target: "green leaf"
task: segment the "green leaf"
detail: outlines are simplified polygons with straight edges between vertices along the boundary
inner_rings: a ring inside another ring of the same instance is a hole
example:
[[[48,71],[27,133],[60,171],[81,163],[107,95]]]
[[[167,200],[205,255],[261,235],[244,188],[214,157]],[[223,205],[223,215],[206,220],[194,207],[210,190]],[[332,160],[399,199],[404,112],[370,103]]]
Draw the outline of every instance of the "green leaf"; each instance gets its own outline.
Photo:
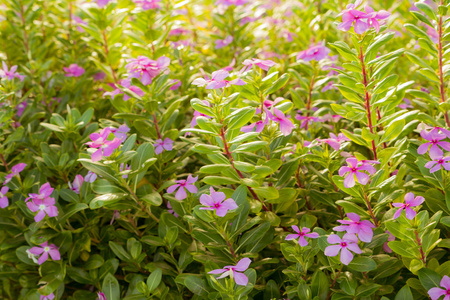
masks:
[[[389,243],[388,241],[388,246],[396,253],[404,257],[410,258],[414,258],[418,257],[418,251],[414,249],[411,248],[408,243],[399,241],[390,241]]]
[[[370,284],[365,284],[358,287],[356,291],[356,295],[359,297],[366,297],[371,295],[377,291],[381,286],[378,284],[372,283],[368,283]]]
[[[264,236],[269,229],[271,225],[269,221],[265,221],[257,227],[247,232],[241,237],[239,241],[239,245],[236,249],[235,252],[239,252],[244,246],[255,244],[262,236]]]
[[[120,187],[115,185],[107,180],[101,179],[95,181],[92,185],[92,189],[95,193],[99,194],[118,193],[124,193],[127,191],[126,190]]]
[[[396,295],[394,300],[414,299],[410,289],[408,285],[405,285]]]
[[[114,193],[108,193],[110,194],[105,194],[95,197],[89,204],[90,209],[97,209],[102,207],[105,206],[113,204],[119,201],[123,198],[127,196],[128,196],[128,194],[122,193],[118,193],[112,194]]]
[[[117,280],[112,274],[108,273],[105,277],[103,281],[102,287],[102,291],[105,295],[108,300],[120,300],[120,288],[119,284]]]
[[[374,260],[368,257],[361,256],[359,257],[354,258],[348,266],[351,269],[360,272],[368,272],[376,269],[377,265]]]
[[[418,276],[421,283],[423,287],[427,290],[428,290],[434,287],[440,287],[440,282],[442,278],[439,274],[432,270],[427,268],[423,268],[418,271]]]
[[[228,130],[239,129],[248,123],[253,117],[255,113],[255,108],[249,107],[244,107],[233,112],[229,117]]]
[[[203,181],[205,184],[214,185],[221,186],[219,185],[234,184],[238,183],[240,182],[236,180],[228,177],[214,176],[206,176],[203,180]]]
[[[123,261],[131,261],[132,259],[129,253],[125,250],[123,246],[116,243],[112,241],[109,241],[109,245],[111,249],[118,258]]]
[[[81,158],[82,159],[78,159],[78,160],[84,167],[98,175],[106,179],[108,179],[114,182],[119,183],[119,181],[116,177],[113,170],[110,167],[99,162],[94,162],[89,159]]]
[[[269,95],[274,93],[281,89],[288,81],[290,77],[291,76],[287,73],[284,74],[278,78],[268,90],[264,92],[265,95]]]
[[[197,276],[191,275],[190,275],[186,277],[184,281],[184,285],[193,293],[198,296],[206,297],[209,294],[207,286],[204,280],[203,280]]]
[[[433,20],[438,21],[438,18],[434,10],[430,6],[425,3],[420,2],[417,2],[416,4],[415,2],[415,6],[426,14],[429,18]]]
[[[156,191],[141,197],[140,198],[140,199],[151,205],[156,206],[160,206],[162,203],[162,199],[161,195],[157,192]]]
[[[72,204],[69,204],[65,209],[65,214],[61,216],[59,220],[61,224],[64,224],[70,217],[76,213],[86,209],[89,207],[87,204],[83,203],[76,203]]]
[[[385,131],[379,143],[379,145],[385,142],[391,141],[401,134],[400,133],[403,131],[405,124],[405,120],[403,119],[401,119],[390,124],[388,128]]]
[[[318,299],[322,300],[326,300],[327,298],[328,293],[330,285],[328,278],[322,271],[317,271],[313,276],[311,285],[312,297],[318,297]]]
[[[153,292],[159,285],[161,283],[162,277],[162,270],[159,268],[157,268],[151,273],[147,279],[146,283],[149,290],[149,292]]]
[[[263,148],[268,145],[268,142],[264,141],[254,141],[256,142],[251,142],[243,144],[237,147],[234,151],[235,152],[240,152],[255,151],[260,149]]]

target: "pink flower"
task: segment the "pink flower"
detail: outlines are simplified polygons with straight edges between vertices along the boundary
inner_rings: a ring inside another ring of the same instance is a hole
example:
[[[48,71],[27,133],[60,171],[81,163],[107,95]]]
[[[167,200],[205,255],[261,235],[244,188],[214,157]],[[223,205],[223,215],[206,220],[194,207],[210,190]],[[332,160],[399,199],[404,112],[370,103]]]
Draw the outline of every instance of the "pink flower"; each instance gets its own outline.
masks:
[[[10,189],[6,186],[3,186],[0,190],[0,207],[3,208],[7,207],[9,204],[8,197],[7,199],[6,194],[9,190]]]
[[[21,117],[23,113],[27,106],[27,101],[22,101],[24,102],[19,103],[16,107],[17,112],[16,113],[17,117]]]
[[[155,9],[159,9],[160,7],[160,0],[133,0],[133,2],[141,6],[144,11],[147,10]]]
[[[168,193],[172,193],[176,190],[178,189],[177,194],[176,192],[175,198],[178,200],[182,200],[186,198],[187,196],[185,189],[192,193],[196,193],[197,191],[197,187],[193,184],[197,181],[198,177],[192,177],[190,174],[186,180],[175,180],[176,184],[169,187],[167,190]]]
[[[388,243],[389,241],[393,241],[395,240],[395,236],[391,234],[387,229],[386,231],[384,232],[389,234],[389,236],[387,242],[386,241],[383,245],[383,250],[387,253],[392,253],[392,249],[389,247]]]
[[[359,239],[355,235],[350,233],[346,233],[342,239],[336,234],[331,234],[326,241],[330,244],[339,244],[337,245],[332,245],[327,247],[323,253],[327,256],[337,256],[341,251],[340,260],[344,265],[348,265],[353,259],[353,254],[349,251],[359,254],[363,253],[357,244]]]
[[[40,295],[40,300],[51,300],[55,299],[55,297],[54,293],[52,293],[48,295]]]
[[[81,193],[80,192],[80,190],[84,180],[82,176],[80,175],[76,175],[72,185],[70,182],[68,184],[70,189],[76,193],[77,194]]]
[[[347,188],[352,188],[355,184],[355,176],[359,183],[364,185],[367,184],[370,178],[367,174],[362,171],[366,171],[372,175],[376,172],[375,168],[367,163],[362,162],[358,162],[357,158],[351,157],[346,159],[347,165],[340,168],[339,171],[339,176],[344,177],[345,174],[347,174],[344,180],[344,186]]]
[[[105,79],[106,77],[106,73],[102,72],[97,72],[93,77],[94,81],[101,81]]]
[[[437,300],[441,297],[444,296],[443,300],[450,300],[450,279],[446,274],[442,279],[440,283],[440,286],[444,288],[443,289],[436,287],[431,288],[428,292],[428,294],[431,298],[433,300]]]
[[[259,133],[262,132],[266,124],[268,124],[268,117],[266,117],[264,121],[262,120],[260,120],[252,124],[241,127],[241,132],[252,132],[254,131]]]
[[[46,213],[49,217],[54,217],[58,215],[57,207],[53,204],[55,204],[55,199],[51,197],[48,197],[44,199],[40,199],[36,198],[26,203],[28,208],[33,212],[38,212],[35,216],[34,218],[35,222],[38,222],[45,218]]]
[[[97,174],[94,173],[90,171],[88,171],[88,172],[84,178],[85,181],[91,183],[95,182],[95,181],[97,178]]]
[[[405,216],[410,220],[414,219],[416,215],[416,212],[410,207],[415,207],[420,205],[425,201],[424,197],[420,196],[418,196],[414,198],[414,194],[412,192],[405,194],[405,203],[395,203],[391,204],[395,207],[397,207],[401,208],[397,210],[394,215],[394,219],[398,218],[401,214],[402,210],[405,210]]]
[[[38,256],[36,255],[41,255],[38,260],[38,264],[40,265],[47,261],[50,254],[51,259],[55,261],[55,260],[59,260],[61,259],[59,251],[57,246],[53,245],[55,244],[48,245],[48,242],[45,242],[38,247],[33,247],[28,251],[32,254]]]
[[[119,147],[121,143],[120,139],[115,137],[113,140],[109,141],[107,139],[111,132],[111,128],[104,128],[98,133],[93,133],[89,136],[92,141],[85,143],[92,148],[99,148],[91,156],[91,160],[95,162],[101,160],[103,156],[109,157],[113,152],[113,151]]]
[[[136,94],[141,97],[145,95],[145,92],[140,89],[139,87],[131,85],[131,80],[129,79],[123,79],[119,81],[119,85],[120,85],[130,90]],[[113,100],[115,96],[119,94],[124,94],[123,99],[125,101],[127,101],[130,97],[130,96],[126,94],[119,88],[114,84],[111,85],[115,89],[111,92],[106,92],[102,95],[105,97],[106,96],[110,96]]]
[[[398,107],[402,109],[413,108],[415,108],[410,104],[412,104],[410,100],[406,98],[403,98],[403,102],[405,102],[398,105]]]
[[[355,22],[355,32],[360,35],[369,29],[369,24],[367,23],[367,19],[369,15],[361,11],[355,9],[361,4],[362,0],[358,0],[353,4],[348,4],[346,9],[337,16],[342,15],[342,22],[336,27],[340,30],[345,31],[349,31],[352,26]]]
[[[153,143],[153,145],[155,148],[155,154],[157,154],[157,155],[161,153],[165,150],[170,151],[173,149],[173,141],[169,138],[165,138],[164,141],[161,139],[156,140],[154,145]]]
[[[72,19],[73,19],[75,23],[83,25],[87,25],[87,22],[83,21],[80,17],[72,14]],[[81,32],[85,32],[85,31],[81,26],[77,25],[77,31]]]
[[[302,116],[301,113],[302,113],[299,109],[297,116],[296,114],[295,119],[301,121],[300,128],[304,128],[307,129],[308,127],[308,125],[310,125],[315,122],[322,122],[322,119],[318,117],[312,116]]]
[[[4,183],[2,184],[6,185],[9,181],[10,183],[11,179],[15,176],[18,176],[20,172],[24,170],[24,168],[28,165],[24,163],[20,163],[18,164],[17,164],[11,168],[11,173],[7,174],[5,177]]]
[[[123,163],[121,163],[119,168],[120,172],[128,170],[131,170],[131,166]],[[122,178],[128,178],[128,173],[123,175],[122,174]]]
[[[228,71],[223,70],[219,70],[212,73],[212,77],[213,78],[209,79],[198,78],[193,81],[192,84],[201,87],[206,85],[205,89],[217,89],[231,86],[232,85],[243,85],[247,84],[242,80],[240,79],[236,79],[229,81],[224,79],[226,78],[230,75]]]
[[[425,154],[429,150],[430,157],[435,158],[443,156],[443,152],[438,146],[442,147],[445,150],[450,151],[450,143],[445,141],[440,141],[446,138],[446,134],[440,134],[438,128],[434,128],[429,132],[425,129],[420,132],[420,135],[426,140],[431,141],[426,143],[425,143],[418,147],[417,152],[419,154]]]
[[[215,43],[215,49],[219,49],[223,48],[227,46],[233,42],[233,36],[227,36],[225,39],[221,40],[216,40]]]
[[[314,232],[310,233],[308,233],[312,230],[308,229],[310,228],[304,227],[300,230],[298,226],[294,225],[293,224],[292,229],[298,234],[288,234],[285,239],[286,240],[291,240],[299,238],[298,242],[301,247],[307,246],[308,242],[305,238],[305,237],[314,238],[318,238],[319,234]]]
[[[321,92],[326,92],[326,91],[334,89],[337,90],[338,88],[334,86],[335,82],[333,81],[328,81],[326,85],[321,89]]]
[[[440,170],[443,166],[445,170],[450,170],[450,157],[448,156],[445,157],[441,156],[430,155],[432,161],[427,162],[425,165],[426,168],[430,169],[430,173],[433,173]]]
[[[324,46],[320,45],[315,45],[317,46],[313,46],[306,50],[299,52],[297,56],[297,60],[301,59],[305,61],[309,61],[314,60],[319,61],[327,57],[331,50],[328,48]]]
[[[41,186],[39,190],[39,194],[30,193],[28,198],[25,199],[25,203],[26,202],[30,199],[35,200],[42,200],[49,197],[52,193],[54,189],[52,187],[51,189],[50,183],[47,182]]]
[[[204,114],[197,111],[194,111],[193,116],[193,118],[191,122],[191,127],[195,127],[197,125],[197,121],[196,119],[201,116],[206,118],[208,119],[212,119],[212,117]],[[209,107],[211,106],[209,102],[205,100],[201,101],[207,106]]]
[[[168,35],[171,36],[176,36],[185,34],[189,34],[191,31],[187,29],[180,27],[178,28],[171,29]]]
[[[20,75],[20,74],[16,72],[17,68],[17,65],[10,67],[12,68],[8,70],[8,68],[7,64],[3,61],[2,63],[3,69],[0,69],[0,78],[7,78],[8,80],[12,80],[15,78],[17,78],[21,80],[19,81],[23,81],[25,77],[26,76]]]
[[[131,78],[140,78],[142,84],[147,85],[151,84],[153,78],[157,76],[168,68],[170,64],[170,58],[163,56],[159,58],[155,61],[148,58],[144,56],[138,56],[138,59],[127,59],[128,64],[125,66],[129,73]]]
[[[376,226],[369,221],[365,220],[361,221],[359,215],[355,213],[348,213],[347,216],[350,220],[336,220],[340,223],[346,225],[340,225],[332,229],[339,232],[344,231],[351,234],[358,234],[359,239],[364,242],[371,242],[373,237],[373,230],[371,229]]]
[[[239,272],[243,272],[248,269],[249,266],[251,262],[252,261],[248,258],[243,258],[235,265],[237,266],[226,266],[222,269],[216,269],[209,272],[207,273],[210,274],[223,274],[215,279],[221,279],[226,277],[232,274],[232,276],[237,285],[246,286],[248,283],[248,277],[244,274],[243,274]]]
[[[98,299],[97,297],[97,300],[108,300],[105,295],[104,293],[99,291],[97,295]]]
[[[253,59],[248,59],[244,60],[243,65],[245,66],[241,71],[241,73],[245,72],[252,68],[255,65],[262,69],[266,71],[268,71],[270,68],[271,67],[276,65],[276,63],[270,60],[264,60],[252,58]]]
[[[102,8],[108,4],[111,0],[96,0],[97,4],[100,8]]]
[[[130,128],[125,124],[121,124],[118,129],[111,127],[110,128],[111,132],[113,133],[115,137],[120,139],[123,144],[127,138],[127,134],[130,130]]]
[[[390,15],[390,13],[384,10],[379,10],[381,11],[376,12],[369,6],[365,6],[365,10],[367,14],[367,24],[374,28],[378,34],[380,28],[380,24],[379,24],[378,20],[382,20],[388,18]]]
[[[167,203],[168,212],[172,214],[176,217],[180,216],[173,210],[173,209],[169,201]]]
[[[235,201],[231,197],[225,200],[226,196],[223,192],[216,192],[213,187],[210,187],[210,195],[204,194],[200,195],[200,203],[205,206],[198,209],[203,210],[209,210],[216,211],[216,216],[223,217],[227,214],[228,210],[232,210],[238,207]]]
[[[269,119],[270,119],[275,122],[279,123],[279,128],[283,135],[286,136],[290,134],[291,134],[292,130],[293,130],[294,126],[291,120],[287,117],[286,117],[282,111],[276,108],[273,108],[274,115],[269,110],[265,110],[268,115]]]
[[[343,133],[339,133],[337,137],[334,133],[330,133],[330,138],[328,139],[321,139],[317,140],[320,141],[322,143],[326,143],[331,146],[334,150],[339,151],[340,147],[342,142],[346,141],[350,141]]]
[[[81,67],[76,64],[71,64],[68,68],[66,67],[63,68],[66,73],[65,76],[68,77],[78,77],[82,76],[85,72],[85,70]]]
[[[249,1],[247,0],[217,0],[215,4],[218,5],[230,6],[234,5],[235,6],[240,6],[244,5]]]
[[[181,81],[176,79],[174,79],[170,82],[174,85],[170,86],[170,88],[168,89],[173,90],[177,90],[181,85]]]

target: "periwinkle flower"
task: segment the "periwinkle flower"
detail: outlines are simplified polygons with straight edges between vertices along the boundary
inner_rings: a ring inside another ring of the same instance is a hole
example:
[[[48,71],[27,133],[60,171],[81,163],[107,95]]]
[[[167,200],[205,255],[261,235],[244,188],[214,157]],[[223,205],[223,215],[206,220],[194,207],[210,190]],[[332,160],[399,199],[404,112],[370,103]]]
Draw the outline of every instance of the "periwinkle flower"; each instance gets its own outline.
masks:
[[[186,198],[187,194],[185,189],[192,193],[196,193],[197,191],[197,187],[193,184],[197,181],[198,177],[192,177],[190,174],[186,180],[175,180],[176,184],[169,187],[167,190],[168,193],[172,193],[176,190],[178,189],[177,194],[176,192],[175,198],[178,200],[182,200]]]
[[[411,105],[412,103],[409,99],[405,98],[403,98],[403,103],[399,104],[398,107],[402,109],[413,108],[415,107]]]
[[[362,252],[358,245],[358,239],[355,234],[347,233],[341,238],[335,234],[331,234],[327,239],[328,244],[338,244],[336,245],[331,245],[326,248],[324,252],[325,256],[337,256],[341,252],[340,260],[344,265],[348,265],[353,259],[353,255],[351,251],[360,255]]]
[[[223,217],[227,214],[228,210],[232,210],[238,207],[235,201],[231,197],[225,200],[226,196],[223,192],[216,192],[213,187],[210,187],[210,195],[204,194],[200,195],[200,203],[206,207],[199,207],[200,210],[208,210],[215,211],[217,216]]]
[[[108,300],[103,292],[99,291],[97,295],[97,300]]]
[[[96,0],[98,6],[101,8],[105,7],[111,0]]]
[[[442,167],[444,167],[444,169],[449,171],[450,169],[450,157],[448,156],[445,157],[441,156],[436,157],[435,155],[430,155],[432,161],[427,162],[425,165],[426,168],[430,169],[430,173],[433,173],[437,171],[441,170]]]
[[[119,81],[119,85],[120,85],[128,89],[136,94],[141,97],[145,95],[145,92],[140,89],[139,87],[131,85],[131,80],[129,79],[123,79]],[[106,92],[102,95],[105,97],[106,96],[110,96],[113,100],[115,96],[120,94],[124,94],[123,96],[123,100],[126,101],[131,98],[130,97],[130,96],[126,94],[119,88],[114,84],[110,85],[114,88],[114,90],[110,92]]]
[[[360,162],[354,157],[346,158],[347,166],[344,166],[339,169],[339,176],[344,177],[345,175],[344,183],[345,188],[352,188],[355,184],[355,178],[359,183],[364,185],[367,184],[370,178],[364,171],[366,171],[372,175],[376,172],[376,169],[368,163]]]
[[[55,261],[56,260],[61,260],[60,253],[57,246],[53,244],[48,245],[48,242],[45,242],[39,246],[32,247],[32,248],[28,250],[30,253],[36,256],[41,255],[38,260],[38,264],[40,265],[47,261],[50,254],[51,259]]]
[[[371,27],[373,27],[376,31],[378,33],[380,29],[380,25],[378,21],[378,20],[382,20],[388,18],[390,15],[390,13],[384,10],[379,10],[381,11],[376,12],[369,6],[365,6],[365,11],[367,14],[367,24]]]
[[[56,206],[55,205],[55,199],[51,197],[46,197],[48,198],[40,199],[33,199],[30,201],[26,203],[28,208],[33,212],[39,212],[35,215],[34,219],[36,223],[44,219],[45,215],[47,215],[50,217],[54,217],[58,215],[58,211]]]
[[[35,200],[42,200],[49,197],[52,193],[54,189],[55,188],[51,188],[50,183],[47,182],[41,186],[39,190],[39,194],[31,193],[30,193],[28,198],[25,199],[25,203],[26,202],[30,199]]]
[[[360,216],[355,213],[347,213],[347,217],[351,220],[337,220],[339,223],[344,224],[333,228],[333,230],[340,232],[345,231],[351,234],[357,234],[359,239],[364,242],[371,242],[373,237],[373,228],[376,226],[368,220],[360,220]]]
[[[443,151],[438,147],[440,147],[447,151],[450,151],[450,143],[442,140],[446,138],[446,135],[439,133],[439,128],[434,128],[430,131],[423,129],[419,134],[426,140],[430,141],[419,146],[416,153],[423,155],[429,150],[430,157],[435,157],[435,158],[443,156]]]
[[[54,300],[55,298],[55,297],[54,293],[52,293],[48,295],[40,295],[40,300]]]
[[[78,77],[82,76],[85,72],[85,70],[81,67],[76,64],[72,64],[68,67],[65,67],[63,68],[66,73],[65,76],[68,77]]]
[[[169,89],[172,90],[177,90],[181,85],[181,81],[176,79],[174,79],[170,82],[173,83],[172,87],[171,85]]]
[[[259,133],[263,131],[264,127],[268,124],[268,118],[267,116],[264,120],[260,120],[252,124],[241,127],[240,131],[243,132],[252,132],[254,131]]]
[[[191,127],[195,127],[197,124],[197,118],[201,116],[206,118],[208,119],[212,119],[212,116],[209,116],[205,114],[201,113],[197,111],[194,111],[193,116],[193,118],[191,122]],[[205,105],[206,106],[210,107],[211,106],[209,102],[205,100],[202,100],[202,101]]]
[[[428,292],[428,294],[432,300],[436,300],[440,299],[440,297],[444,296],[443,300],[450,300],[450,277],[446,275],[444,275],[440,282],[440,286],[443,288],[435,287],[431,288]]]
[[[120,139],[123,144],[127,138],[127,134],[130,130],[130,128],[125,124],[121,124],[118,129],[110,127],[111,132],[113,133],[115,137]]]
[[[106,73],[102,72],[98,72],[93,75],[93,80],[96,81],[101,81],[105,79],[106,77]]]
[[[321,118],[313,116],[307,116],[309,115],[304,116],[300,114],[303,113],[299,110],[297,116],[296,114],[295,119],[301,121],[300,128],[304,128],[307,129],[310,124],[317,122],[321,122],[322,120]]]
[[[231,86],[232,85],[245,85],[246,83],[241,79],[236,79],[229,81],[224,79],[226,78],[230,75],[228,71],[223,70],[219,70],[212,73],[212,77],[213,78],[209,79],[198,78],[193,81],[192,84],[200,87],[205,86],[206,86],[205,89],[217,89]]]
[[[173,149],[173,145],[174,141],[169,138],[165,138],[164,140],[160,139],[157,139],[153,145],[155,148],[155,154],[161,154],[164,150],[169,151],[170,151]]]
[[[119,171],[120,169],[120,172],[124,171],[131,170],[131,166],[123,163],[121,163],[120,166]],[[123,176],[122,174],[122,178],[126,178],[124,179],[128,178],[128,174],[124,174]]]
[[[254,65],[257,66],[263,70],[268,71],[270,68],[271,67],[276,65],[276,63],[270,60],[264,60],[252,58],[253,59],[248,59],[244,60],[243,64],[245,67],[239,72],[243,73],[251,69]]]
[[[21,163],[14,165],[11,169],[11,173],[7,174],[3,183],[5,185],[11,181],[11,180],[14,176],[18,176],[20,172],[22,172],[27,165],[28,164],[22,163]]]
[[[328,48],[324,46],[320,45],[315,45],[317,46],[313,46],[306,50],[299,52],[297,56],[297,60],[312,61],[312,60],[319,61],[327,57],[331,50]]]
[[[76,175],[74,180],[72,184],[70,182],[68,183],[70,190],[74,191],[77,194],[81,193],[80,192],[81,187],[84,181],[83,177],[80,175]]]
[[[23,113],[25,110],[27,106],[27,101],[24,101],[20,103],[16,106],[16,113],[17,117],[21,118],[20,117],[24,114]]]
[[[12,66],[9,70],[7,65],[3,60],[2,65],[3,69],[0,69],[0,78],[6,78],[9,80],[14,80],[12,79],[17,78],[21,81],[23,81],[25,77],[26,76],[21,75],[15,71],[17,71],[17,65]]]
[[[217,5],[232,6],[232,5],[237,6],[241,6],[246,4],[247,2],[248,4],[248,0],[217,0],[215,4]]]
[[[216,40],[215,43],[215,49],[219,49],[223,48],[227,46],[233,42],[233,36],[227,36],[225,39],[221,40]]]
[[[232,273],[232,276],[234,280],[237,285],[246,286],[248,283],[248,278],[245,274],[241,273],[248,269],[249,266],[251,262],[252,261],[248,258],[243,258],[235,265],[237,266],[226,266],[222,269],[216,269],[209,272],[207,273],[210,274],[223,274],[215,279],[221,279],[226,277],[231,275]]]
[[[170,64],[170,59],[165,56],[159,57],[156,61],[152,60],[147,57],[143,56],[139,56],[135,59],[127,59],[128,64],[125,66],[131,78],[140,78],[142,84],[147,85],[151,84],[153,79],[168,68]]]
[[[393,219],[394,219],[398,218],[404,209],[406,218],[410,219],[411,220],[415,218],[416,214],[416,212],[410,207],[415,207],[420,205],[425,201],[424,197],[420,196],[414,197],[414,194],[412,192],[405,194],[405,203],[392,203],[392,206],[400,208],[395,212]]]
[[[95,181],[97,178],[97,174],[96,174],[91,171],[87,171],[89,172],[85,175],[84,180],[87,182],[91,183],[95,182]]]
[[[280,110],[276,108],[273,108],[273,114],[268,110],[266,110],[267,115],[268,113],[268,118],[274,122],[278,123],[279,124],[279,128],[282,134],[285,136],[290,135],[294,127],[294,125],[290,119],[284,115],[284,113]]]
[[[146,10],[159,9],[160,7],[160,1],[162,0],[133,0],[133,2],[142,7],[142,8],[145,12]]]
[[[326,139],[318,139],[318,141],[322,143],[326,143],[334,149],[334,150],[339,151],[340,147],[342,142],[349,141],[350,141],[350,139],[346,137],[343,133],[339,133],[337,137],[334,133],[330,133],[330,138]]]
[[[8,206],[9,204],[8,197],[7,199],[6,194],[9,190],[10,189],[6,186],[3,186],[0,190],[0,208],[4,208]]]
[[[298,242],[301,247],[307,246],[308,242],[305,238],[305,237],[314,238],[318,238],[319,234],[315,232],[309,233],[312,230],[308,229],[310,228],[304,227],[300,230],[298,226],[294,225],[291,225],[292,229],[296,232],[298,233],[294,234],[288,234],[285,239],[286,240],[290,240],[297,239],[298,237]]]
[[[93,133],[89,136],[92,141],[86,143],[89,147],[94,148],[99,148],[91,156],[91,160],[95,162],[101,160],[103,156],[109,157],[113,152],[113,151],[119,147],[121,143],[120,139],[116,137],[112,140],[106,140],[111,132],[111,128],[104,128],[98,133]]]
[[[387,229],[385,232],[386,233],[388,233],[389,237],[388,235],[387,243],[386,241],[383,245],[383,250],[387,253],[392,253],[392,249],[389,247],[388,243],[389,241],[393,241],[395,240],[395,236],[391,234]]]

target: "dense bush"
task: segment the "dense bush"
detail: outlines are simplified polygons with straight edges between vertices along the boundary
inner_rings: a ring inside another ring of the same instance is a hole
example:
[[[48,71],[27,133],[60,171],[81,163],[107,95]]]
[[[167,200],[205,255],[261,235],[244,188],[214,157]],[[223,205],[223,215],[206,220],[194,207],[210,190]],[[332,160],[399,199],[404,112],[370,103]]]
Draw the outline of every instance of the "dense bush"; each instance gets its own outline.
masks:
[[[91,0],[2,0],[0,18],[0,80],[0,275],[1,299],[276,299],[441,299],[450,300],[450,155],[449,84],[450,75],[450,0],[411,2],[407,0],[376,0],[346,4],[339,0],[216,0]]]

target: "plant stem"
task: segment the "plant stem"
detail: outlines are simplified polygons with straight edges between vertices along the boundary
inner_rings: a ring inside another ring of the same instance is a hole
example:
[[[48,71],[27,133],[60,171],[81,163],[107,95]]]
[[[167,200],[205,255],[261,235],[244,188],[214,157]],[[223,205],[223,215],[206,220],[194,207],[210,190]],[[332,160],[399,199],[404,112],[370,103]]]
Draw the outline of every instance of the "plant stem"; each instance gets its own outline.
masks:
[[[329,300],[331,296],[332,291],[331,290],[334,286],[335,285],[337,280],[340,275],[343,268],[343,267],[342,265],[330,286],[330,289],[327,296],[326,300]]]
[[[153,117],[155,128],[155,129],[157,133],[158,138],[161,139],[161,134],[159,130],[157,119],[156,114],[154,114]]]
[[[370,103],[370,96],[367,90],[367,86],[368,86],[366,70],[364,62],[364,58],[363,49],[361,45],[360,50],[360,54],[359,56],[362,70],[363,74],[363,81],[365,94],[364,95],[365,105],[367,112],[368,123],[369,129],[372,134],[374,133],[373,128],[372,121],[372,117]],[[377,153],[376,149],[375,142],[376,141],[372,140],[372,148],[374,159],[377,160]]]
[[[415,232],[416,241],[419,247],[419,250],[421,255],[421,259],[425,267],[426,267],[426,260],[424,252],[423,252],[421,240],[418,234],[417,230],[413,231]]]
[[[439,73],[439,77],[440,81],[439,85],[440,95],[440,103],[444,103],[446,101],[445,98],[444,82],[443,73],[443,48],[442,44],[443,26],[443,19],[442,14],[439,18],[438,39],[438,53]],[[444,115],[447,126],[448,127],[450,127],[450,120],[447,112],[445,110]],[[443,1],[441,0],[440,2],[442,6],[443,5]]]
[[[0,159],[2,162],[4,166],[6,171],[9,172],[9,169],[8,164],[5,159],[2,153],[0,153]]]
[[[364,197],[369,214],[374,222],[374,224],[377,228],[379,226],[378,221],[376,217],[373,212],[370,202],[363,188]]]

